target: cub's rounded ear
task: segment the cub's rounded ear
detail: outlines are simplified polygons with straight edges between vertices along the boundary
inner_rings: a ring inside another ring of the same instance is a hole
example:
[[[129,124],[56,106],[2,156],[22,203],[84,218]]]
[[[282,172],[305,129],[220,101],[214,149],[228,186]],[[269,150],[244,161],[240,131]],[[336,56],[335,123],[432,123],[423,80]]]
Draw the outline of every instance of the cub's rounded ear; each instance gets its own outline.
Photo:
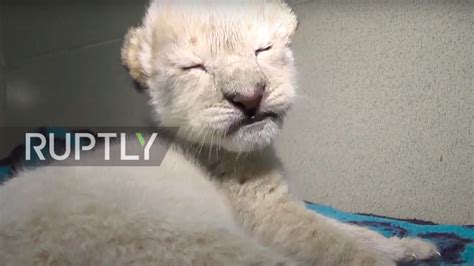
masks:
[[[143,29],[140,27],[136,27],[134,28],[130,28],[126,36],[125,37],[121,52],[121,56],[122,64],[128,69],[129,73],[136,83],[139,84],[135,84],[144,89],[146,88],[146,80],[147,76],[144,70],[142,63],[140,59],[140,54],[142,50],[144,40],[143,33]]]
[[[294,36],[299,27],[300,22],[299,21],[296,15],[291,10],[291,15],[288,23],[290,31],[288,36],[290,43],[291,41],[291,40]]]
[[[296,18],[296,24],[294,29],[293,34],[297,31],[298,31],[298,30],[300,26],[300,20],[299,22],[298,18]]]
[[[268,16],[273,22],[276,26],[277,30],[276,34],[285,42],[289,45],[291,42],[299,25],[299,22],[297,16],[289,6],[288,4],[280,0],[274,0],[277,4],[276,12],[271,12],[274,14]]]

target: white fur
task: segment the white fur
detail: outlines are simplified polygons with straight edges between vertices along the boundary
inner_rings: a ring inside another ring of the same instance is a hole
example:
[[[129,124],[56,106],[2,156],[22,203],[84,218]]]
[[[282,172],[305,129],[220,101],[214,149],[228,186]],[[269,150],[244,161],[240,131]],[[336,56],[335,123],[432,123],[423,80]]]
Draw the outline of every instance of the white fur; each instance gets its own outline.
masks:
[[[297,25],[296,18],[286,5],[276,0],[219,2],[210,0],[193,2],[164,0],[151,3],[142,26],[129,30],[122,53],[122,58],[130,73],[150,94],[152,107],[161,125],[181,127],[178,137],[160,167],[73,167],[66,163],[23,172],[0,188],[0,265],[393,265],[398,261],[429,258],[437,253],[435,246],[417,239],[389,239],[366,229],[341,223],[306,210],[301,202],[289,195],[279,162],[270,145],[278,134],[282,119],[290,106],[294,95],[293,59],[289,44]],[[223,98],[224,93],[250,93],[258,81],[268,84],[262,110],[280,114],[280,119],[263,121],[259,124],[240,127],[229,133],[230,126],[244,116]],[[201,69],[182,70],[194,64],[203,64],[208,72]],[[83,160],[95,160],[103,151],[97,150]],[[271,49],[256,56],[255,51],[270,45]]]

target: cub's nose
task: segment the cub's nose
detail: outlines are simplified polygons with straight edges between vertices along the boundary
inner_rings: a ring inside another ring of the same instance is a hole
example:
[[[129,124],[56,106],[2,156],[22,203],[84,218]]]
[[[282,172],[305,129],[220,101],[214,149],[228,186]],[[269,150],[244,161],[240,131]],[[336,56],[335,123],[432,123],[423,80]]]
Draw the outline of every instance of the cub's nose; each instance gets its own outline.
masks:
[[[255,88],[255,90],[249,94],[235,93],[237,94],[225,94],[224,96],[227,101],[240,110],[248,117],[251,118],[255,116],[259,109],[265,90],[265,83],[259,83]]]

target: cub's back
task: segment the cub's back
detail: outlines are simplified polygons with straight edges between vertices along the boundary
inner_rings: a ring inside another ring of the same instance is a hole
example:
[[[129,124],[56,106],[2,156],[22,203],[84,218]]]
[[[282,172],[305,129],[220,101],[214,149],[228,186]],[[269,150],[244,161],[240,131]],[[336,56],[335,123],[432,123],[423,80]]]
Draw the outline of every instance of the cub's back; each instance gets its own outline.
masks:
[[[220,194],[197,166],[187,160],[177,151],[170,149],[160,167],[100,167],[48,166],[19,173],[19,175],[0,187],[0,261],[7,261],[8,256],[21,252],[23,257],[37,257],[44,250],[55,250],[62,253],[70,247],[83,247],[84,251],[95,248],[87,245],[96,245],[127,239],[146,237],[165,238],[178,234],[182,231],[202,231],[210,227],[238,230],[233,220],[232,213],[225,197]],[[21,246],[22,250],[16,250],[15,246]],[[53,248],[47,245],[62,245]],[[29,246],[26,250],[25,243]]]

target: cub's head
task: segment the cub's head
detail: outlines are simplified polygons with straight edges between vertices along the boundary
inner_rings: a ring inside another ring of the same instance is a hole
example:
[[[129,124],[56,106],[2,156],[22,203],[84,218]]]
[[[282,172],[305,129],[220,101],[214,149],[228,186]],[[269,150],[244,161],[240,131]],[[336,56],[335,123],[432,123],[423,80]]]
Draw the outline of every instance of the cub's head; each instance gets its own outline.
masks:
[[[233,1],[205,0],[185,1],[167,0],[155,0],[150,6],[141,26],[131,29],[126,37],[122,52],[122,59],[133,78],[145,88],[151,97],[151,104],[162,126],[180,127],[179,136],[191,142],[200,144],[217,145],[231,151],[250,151],[262,148],[272,143],[278,134],[284,117],[290,106],[294,95],[294,74],[293,57],[289,45],[297,26],[297,19],[287,5],[279,0],[237,0]]]

